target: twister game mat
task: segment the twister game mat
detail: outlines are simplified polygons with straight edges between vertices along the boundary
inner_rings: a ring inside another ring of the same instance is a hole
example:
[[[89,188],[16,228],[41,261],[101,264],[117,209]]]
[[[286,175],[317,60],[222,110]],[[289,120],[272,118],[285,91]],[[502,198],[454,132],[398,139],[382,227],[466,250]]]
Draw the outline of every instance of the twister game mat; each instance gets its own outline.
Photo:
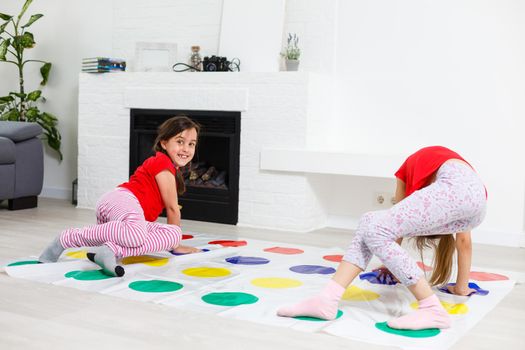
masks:
[[[477,292],[469,297],[456,296],[436,288],[436,293],[453,320],[452,328],[444,330],[401,331],[390,329],[385,323],[388,319],[405,314],[417,307],[417,302],[406,288],[390,280],[381,279],[373,272],[365,272],[349,286],[343,296],[336,320],[326,321],[308,317],[286,318],[275,316],[279,306],[296,302],[321,290],[335,271],[343,253],[339,248],[331,249],[242,238],[230,239],[204,234],[185,234],[183,243],[203,249],[201,253],[176,256],[168,252],[122,259],[126,272],[124,277],[118,278],[105,275],[98,266],[86,259],[87,249],[79,248],[65,250],[58,263],[40,264],[35,256],[8,262],[2,266],[9,276],[74,288],[145,302],[153,302],[175,308],[214,314],[235,319],[291,328],[307,332],[321,332],[365,342],[399,347],[405,349],[442,349],[450,347],[511,291],[515,282],[505,274],[473,269],[470,286]],[[432,269],[420,261],[420,267],[427,272]],[[379,261],[372,261],[371,266],[379,266]]]

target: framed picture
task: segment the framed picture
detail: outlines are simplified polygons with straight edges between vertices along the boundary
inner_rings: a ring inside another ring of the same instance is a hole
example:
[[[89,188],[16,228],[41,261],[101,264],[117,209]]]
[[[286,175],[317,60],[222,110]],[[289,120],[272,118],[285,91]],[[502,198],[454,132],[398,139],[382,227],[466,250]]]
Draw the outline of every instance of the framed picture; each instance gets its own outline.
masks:
[[[176,63],[177,55],[177,44],[173,43],[151,42],[137,42],[135,46],[135,71],[150,72],[163,72],[172,70],[172,66]]]

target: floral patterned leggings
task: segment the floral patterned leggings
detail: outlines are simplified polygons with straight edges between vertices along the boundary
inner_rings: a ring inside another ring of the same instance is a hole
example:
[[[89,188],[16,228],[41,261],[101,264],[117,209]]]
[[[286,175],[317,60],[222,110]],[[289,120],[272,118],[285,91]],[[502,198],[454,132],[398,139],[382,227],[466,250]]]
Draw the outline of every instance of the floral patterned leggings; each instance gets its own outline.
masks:
[[[372,256],[376,255],[391,272],[405,285],[413,285],[421,278],[422,272],[416,263],[402,247],[396,243],[396,239],[400,238],[441,234],[452,234],[460,232],[469,231],[480,224],[485,216],[486,206],[486,193],[485,188],[478,175],[472,168],[463,163],[450,161],[443,164],[437,172],[435,182],[424,188],[413,193],[388,210],[368,212],[361,217],[355,236],[342,259],[365,270]]]

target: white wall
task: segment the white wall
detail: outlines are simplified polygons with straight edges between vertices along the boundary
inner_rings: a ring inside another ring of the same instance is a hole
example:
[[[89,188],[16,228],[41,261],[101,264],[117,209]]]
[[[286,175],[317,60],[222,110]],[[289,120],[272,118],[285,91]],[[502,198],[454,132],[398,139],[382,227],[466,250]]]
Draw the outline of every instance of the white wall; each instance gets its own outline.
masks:
[[[329,74],[334,74],[336,69],[337,47],[336,48],[337,38],[338,8],[339,0],[286,0],[286,5],[285,24],[283,32],[283,43],[286,43],[287,33],[296,33],[299,37],[299,45],[301,49],[300,65],[299,70]]]
[[[525,104],[523,98],[525,91],[525,3],[519,0],[495,0],[401,1],[380,0],[376,1],[339,1],[337,56],[338,110],[340,138],[346,140],[344,148],[353,152],[364,153],[409,154],[422,146],[440,144],[455,149],[474,165],[485,181],[489,194],[489,205],[487,217],[480,229],[511,235],[523,235],[524,211],[525,148],[523,135]],[[355,179],[371,190],[382,185],[370,179]],[[368,202],[369,197],[353,200]],[[349,208],[359,209],[355,205],[349,204]]]
[[[222,0],[151,0],[147,1],[141,0],[114,0],[114,22],[111,31],[113,35],[113,55],[125,58],[133,69],[135,50],[135,43],[139,41],[154,42],[164,42],[177,43],[178,51],[177,58],[179,62],[188,62],[191,52],[191,46],[200,45],[202,56],[217,54],[221,24],[222,6]]]
[[[525,172],[523,131],[524,125],[525,67],[525,2],[518,0],[369,1],[345,0],[287,0],[284,34],[294,31],[300,35],[303,53],[300,70],[322,72],[334,76],[338,92],[334,115],[327,128],[332,130],[329,147],[352,152],[407,155],[424,145],[441,144],[455,149],[473,163],[485,181],[489,191],[489,212],[482,227],[485,231],[523,236],[525,217]],[[77,93],[79,62],[82,57],[100,55],[123,57],[132,65],[135,41],[161,41],[178,42],[180,61],[188,59],[191,45],[200,44],[204,55],[217,53],[220,33],[222,0],[93,0],[88,2],[60,0],[35,0],[28,13],[41,12],[46,16],[32,26],[38,45],[33,49],[34,57],[51,60],[55,66],[44,92],[49,101],[45,108],[59,117],[65,160],[60,164],[46,151],[44,195],[67,196],[76,173]],[[373,202],[376,192],[387,190],[393,182],[359,177],[335,178],[320,187],[319,200],[327,202],[331,215],[352,221],[365,211],[375,208]],[[16,78],[11,66],[0,65],[0,94],[15,89]],[[3,1],[0,11],[10,13],[21,5],[21,1]],[[311,181],[321,183],[324,179],[313,176]]]
[[[28,29],[35,35],[36,47],[26,51],[26,57],[52,62],[53,66],[48,83],[42,92],[48,101],[40,108],[57,116],[59,120],[59,129],[62,135],[62,145],[63,161],[59,162],[53,151],[46,146],[44,166],[44,188],[41,195],[62,198],[71,198],[71,182],[76,178],[77,168],[77,156],[78,74],[82,57],[97,55],[110,55],[111,51],[112,6],[110,1],[100,0],[92,0],[88,2],[59,0],[35,0],[26,12],[27,20],[31,14],[41,13],[45,15]],[[0,96],[17,89],[16,70],[14,65],[0,64]],[[39,64],[28,64],[26,74],[26,89],[37,89],[40,81]],[[3,1],[0,7],[0,12],[17,15],[24,1]]]

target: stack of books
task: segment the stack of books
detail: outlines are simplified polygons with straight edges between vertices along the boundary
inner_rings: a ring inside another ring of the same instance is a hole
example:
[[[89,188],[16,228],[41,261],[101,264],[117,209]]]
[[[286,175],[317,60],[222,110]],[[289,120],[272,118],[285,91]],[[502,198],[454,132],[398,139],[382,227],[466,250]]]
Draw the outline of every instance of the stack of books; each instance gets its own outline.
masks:
[[[94,57],[92,58],[86,58],[82,59],[82,72],[93,73],[99,73],[118,72],[125,71],[126,67],[126,62],[121,59],[116,59],[105,57]]]

